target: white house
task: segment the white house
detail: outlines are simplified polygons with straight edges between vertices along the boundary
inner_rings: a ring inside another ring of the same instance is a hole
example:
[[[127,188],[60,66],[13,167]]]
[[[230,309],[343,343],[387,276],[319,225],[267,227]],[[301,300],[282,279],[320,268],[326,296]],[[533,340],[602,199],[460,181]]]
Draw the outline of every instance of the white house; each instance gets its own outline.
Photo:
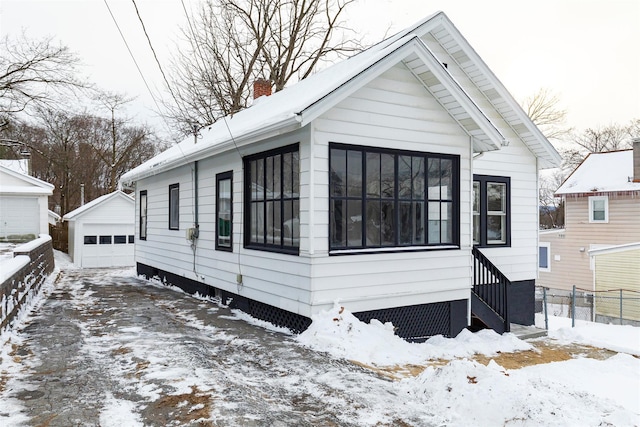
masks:
[[[48,234],[48,197],[53,194],[53,185],[2,164],[0,168],[0,240],[27,240],[34,239],[40,234]]]
[[[477,320],[500,331],[509,330],[509,321],[533,324],[534,285],[537,274],[537,170],[558,165],[561,158],[443,12],[436,14],[380,43],[271,96],[258,98],[254,105],[203,130],[199,139],[189,138],[122,176],[121,184],[136,191],[137,272],[157,276],[193,292],[214,295],[252,315],[297,330],[306,329],[312,315],[338,302],[363,320],[392,321],[399,336],[415,340],[437,334],[453,335]]]
[[[102,196],[64,215],[63,220],[68,222],[68,231],[69,253],[75,265],[86,268],[134,266],[134,251],[135,203],[133,198],[121,191],[116,191]]]

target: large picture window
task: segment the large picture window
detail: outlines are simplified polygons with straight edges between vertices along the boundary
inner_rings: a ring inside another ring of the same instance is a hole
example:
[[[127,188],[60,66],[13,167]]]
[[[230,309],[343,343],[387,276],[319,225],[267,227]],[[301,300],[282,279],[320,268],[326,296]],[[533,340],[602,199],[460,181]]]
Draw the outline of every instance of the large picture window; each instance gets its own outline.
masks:
[[[230,251],[232,250],[232,205],[233,201],[232,192],[232,172],[230,171],[216,175],[216,249]]]
[[[173,184],[169,186],[169,230],[179,230],[179,184]]]
[[[139,201],[139,240],[147,240],[147,191],[145,190],[140,192]]]
[[[510,177],[505,177],[478,175],[474,175],[473,190],[473,241],[474,245],[485,247],[498,246],[510,246]]]
[[[246,187],[245,194],[245,247],[262,249],[298,254],[300,236],[299,213],[299,144],[295,144],[255,155],[249,156],[244,158],[245,182]]]
[[[434,246],[459,246],[459,206],[458,202],[459,186],[459,158],[455,156],[409,152],[339,144],[330,144],[330,204],[329,208],[330,226],[330,250],[342,250],[399,247]]]

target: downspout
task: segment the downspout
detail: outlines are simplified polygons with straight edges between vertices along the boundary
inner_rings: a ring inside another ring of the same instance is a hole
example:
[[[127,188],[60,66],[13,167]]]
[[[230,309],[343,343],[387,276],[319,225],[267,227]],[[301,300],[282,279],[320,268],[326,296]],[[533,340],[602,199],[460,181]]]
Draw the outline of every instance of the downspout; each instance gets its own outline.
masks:
[[[471,297],[471,292],[473,289],[474,265],[475,265],[472,253],[473,243],[473,209],[472,209],[470,209],[468,221],[469,221],[468,231],[470,251],[469,255],[471,259],[470,277],[471,281],[471,288],[468,302],[467,313],[467,326],[471,325],[472,316]],[[470,195],[469,206],[472,208],[473,204],[473,186],[474,164],[474,138],[470,134],[469,139],[469,164],[470,168],[469,181]],[[481,156],[484,153],[480,153]]]
[[[193,168],[194,178],[193,186],[194,192],[194,226],[192,234],[189,236],[191,241],[191,248],[193,252],[193,272],[198,275],[196,267],[196,257],[197,243],[199,235],[199,215],[198,208],[199,210],[198,191],[198,161],[194,161],[194,170]]]

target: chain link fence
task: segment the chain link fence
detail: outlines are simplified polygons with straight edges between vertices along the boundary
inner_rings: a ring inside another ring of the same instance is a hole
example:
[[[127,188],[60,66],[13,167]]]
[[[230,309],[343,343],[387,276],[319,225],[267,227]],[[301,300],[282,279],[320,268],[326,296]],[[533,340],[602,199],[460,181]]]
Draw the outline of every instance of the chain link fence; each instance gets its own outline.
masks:
[[[636,291],[621,289],[602,291],[589,291],[575,287],[570,291],[540,287],[536,287],[536,313],[544,314],[545,318],[551,316],[571,318],[574,325],[576,320],[589,321],[601,323],[612,324],[640,326],[640,292]]]

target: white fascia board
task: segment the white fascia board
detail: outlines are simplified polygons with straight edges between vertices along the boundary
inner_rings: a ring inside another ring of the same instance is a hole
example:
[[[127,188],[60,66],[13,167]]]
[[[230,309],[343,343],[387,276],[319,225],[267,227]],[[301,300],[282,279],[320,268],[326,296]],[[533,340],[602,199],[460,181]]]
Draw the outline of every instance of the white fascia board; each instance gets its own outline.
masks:
[[[7,167],[0,165],[0,171],[10,175],[16,178],[40,188],[45,189],[45,192],[49,190],[51,195],[55,187],[54,185],[41,180],[35,177],[19,172],[13,170]]]
[[[558,167],[562,162],[562,158],[558,152],[532,121],[522,108],[473,48],[446,15],[442,13],[440,19],[450,35],[490,82],[494,88],[527,128],[537,139],[551,158],[548,162],[550,167]]]
[[[237,148],[265,139],[275,136],[291,132],[301,127],[300,118],[297,114],[286,119],[259,128],[250,132],[237,136],[228,139],[223,142],[209,145],[201,150],[195,151],[183,156],[175,157],[146,168],[138,172],[134,169],[121,177],[118,185],[122,188],[131,188],[134,182],[150,177],[169,170],[173,169]]]
[[[416,53],[428,67],[431,72],[472,118],[483,132],[487,135],[494,145],[494,149],[500,149],[503,143],[506,139],[493,123],[468,94],[458,83],[428,47],[420,38],[416,36],[415,41],[417,45]]]
[[[400,40],[398,47],[388,47],[389,53],[382,53],[380,57],[367,66],[348,81],[325,96],[300,112],[302,127],[315,119],[396,64],[402,62],[410,53],[416,53],[423,59],[430,69],[456,99],[468,112],[481,129],[490,139],[494,145],[494,149],[500,149],[501,145],[505,138],[487,117],[458,84],[417,35],[408,35],[404,41]]]

